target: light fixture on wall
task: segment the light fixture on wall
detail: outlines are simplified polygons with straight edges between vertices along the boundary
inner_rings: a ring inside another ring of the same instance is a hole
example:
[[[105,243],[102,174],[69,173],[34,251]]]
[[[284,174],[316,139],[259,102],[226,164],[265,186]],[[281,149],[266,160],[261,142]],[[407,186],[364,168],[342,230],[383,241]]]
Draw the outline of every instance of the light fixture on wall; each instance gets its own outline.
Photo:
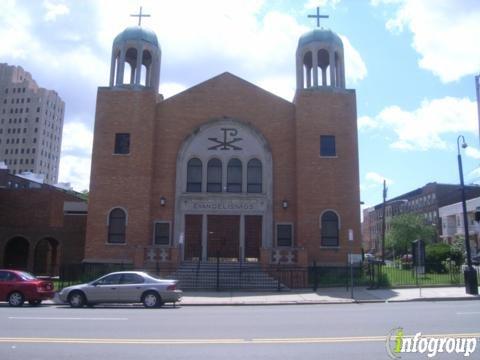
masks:
[[[163,208],[166,204],[166,199],[163,195],[160,199],[160,204]]]
[[[282,207],[283,209],[287,209],[288,207],[288,202],[287,200],[283,200],[282,203]]]

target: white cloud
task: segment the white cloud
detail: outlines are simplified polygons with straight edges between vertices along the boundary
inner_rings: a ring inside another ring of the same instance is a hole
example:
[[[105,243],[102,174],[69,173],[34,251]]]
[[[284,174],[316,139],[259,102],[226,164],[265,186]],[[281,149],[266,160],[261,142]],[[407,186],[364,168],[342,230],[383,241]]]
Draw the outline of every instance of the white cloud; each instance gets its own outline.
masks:
[[[318,7],[320,7],[320,8],[329,6],[333,8],[335,8],[338,3],[340,3],[341,0],[308,0],[306,4],[303,6],[307,9],[310,9]]]
[[[187,89],[185,85],[173,82],[170,82],[166,83],[161,83],[160,86],[160,93],[163,95],[165,99],[173,96]]]
[[[380,191],[383,187],[383,183],[385,179],[387,187],[395,183],[393,180],[382,175],[376,172],[367,172],[363,180],[361,181],[360,188],[361,193],[370,192],[375,192]]]
[[[344,36],[340,36],[342,40],[344,47],[345,71],[346,82],[348,83],[357,84],[361,80],[365,78],[367,74],[367,68],[359,52],[353,47],[348,38]]]
[[[87,127],[84,123],[76,121],[64,124],[62,140],[62,152],[70,154],[75,153],[77,154],[90,155],[92,150],[93,138],[93,134],[92,130]]]
[[[30,32],[31,30],[32,20],[28,13],[22,9],[18,10],[16,1],[10,0],[2,1],[0,7],[0,22],[3,26],[0,26],[0,39],[2,39],[2,44],[0,47],[0,56],[3,60],[8,56],[18,58],[25,58],[30,52],[30,48],[34,43],[33,38]]]
[[[358,124],[358,129],[361,130],[367,130],[374,129],[379,127],[379,122],[374,119],[368,116],[363,116],[359,117],[357,122]]]
[[[394,183],[394,181],[390,179],[375,172],[368,172],[365,176],[366,181],[372,184],[377,185],[383,185],[383,182],[386,181],[387,185],[390,185]]]
[[[67,182],[70,183],[73,188],[78,191],[88,190],[89,188],[91,161],[90,157],[86,157],[70,155],[66,155],[61,157],[60,163],[59,182],[63,183]]]
[[[477,160],[479,160],[480,158],[480,150],[476,148],[468,146],[466,149],[466,155]]]
[[[69,14],[70,10],[67,5],[66,5],[62,3],[54,3],[51,1],[47,0],[43,2],[43,5],[46,10],[45,17],[44,15],[44,20],[48,22],[51,21],[55,21],[58,16]]]
[[[480,46],[477,45],[480,38],[480,8],[478,0],[403,0],[399,1],[385,0],[374,0],[370,2],[375,6],[381,3],[394,4],[397,8],[395,15],[386,22],[387,29],[393,32],[402,32],[407,27],[413,34],[413,47],[421,56],[419,63],[420,67],[431,71],[445,83],[457,80],[464,76],[478,72],[480,68]]]
[[[276,76],[274,75],[260,79],[256,82],[258,86],[289,101],[292,101],[295,91],[295,74],[285,74]]]
[[[93,132],[84,123],[77,121],[64,124],[62,143],[62,155],[60,161],[59,178],[59,182],[69,182],[73,188],[78,191],[89,189],[92,143],[93,145]]]
[[[369,117],[361,117],[359,121],[359,128],[365,130],[380,128],[381,129],[392,129],[396,135],[396,138],[390,147],[406,150],[417,150],[446,149],[447,143],[442,139],[442,135],[462,132],[477,133],[478,130],[476,102],[466,98],[461,98],[445,97],[445,98],[430,100],[424,100],[419,108],[412,111],[408,111],[396,106],[390,106],[381,111],[378,115],[373,118]]]

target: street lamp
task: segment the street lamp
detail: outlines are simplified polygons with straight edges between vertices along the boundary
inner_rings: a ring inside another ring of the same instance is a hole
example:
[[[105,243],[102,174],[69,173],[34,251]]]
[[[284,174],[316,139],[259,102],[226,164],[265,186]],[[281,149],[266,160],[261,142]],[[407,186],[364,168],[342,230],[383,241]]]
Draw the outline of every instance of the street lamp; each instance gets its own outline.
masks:
[[[472,267],[470,246],[468,224],[465,190],[463,174],[462,162],[460,150],[460,140],[462,140],[461,146],[464,150],[467,146],[464,136],[460,135],[457,139],[458,161],[460,180],[462,201],[463,215],[464,226],[465,240],[466,254],[467,258],[467,267],[464,271],[464,276],[466,291],[467,294],[478,295],[478,284],[476,270]]]

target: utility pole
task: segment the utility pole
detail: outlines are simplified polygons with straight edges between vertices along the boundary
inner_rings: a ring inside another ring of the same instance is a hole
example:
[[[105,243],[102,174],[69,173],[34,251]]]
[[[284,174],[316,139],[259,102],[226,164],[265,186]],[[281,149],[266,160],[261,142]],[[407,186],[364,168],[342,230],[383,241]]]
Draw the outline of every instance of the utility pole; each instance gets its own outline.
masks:
[[[382,234],[381,242],[382,240],[381,247],[382,263],[385,263],[385,241],[386,215],[386,204],[387,190],[386,181],[384,178],[383,185],[383,196],[382,217],[382,231],[381,236]]]

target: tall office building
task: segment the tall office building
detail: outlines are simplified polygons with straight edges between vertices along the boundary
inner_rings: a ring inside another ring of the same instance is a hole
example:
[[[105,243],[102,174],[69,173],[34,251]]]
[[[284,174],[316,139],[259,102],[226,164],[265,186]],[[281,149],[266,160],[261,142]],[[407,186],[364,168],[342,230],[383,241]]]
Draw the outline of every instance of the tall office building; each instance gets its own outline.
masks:
[[[31,75],[19,66],[11,66],[2,62],[0,66],[0,161],[4,161],[12,174],[18,174],[29,172],[42,175],[45,183],[52,184],[58,182],[58,175],[65,104],[56,92],[39,87]]]

